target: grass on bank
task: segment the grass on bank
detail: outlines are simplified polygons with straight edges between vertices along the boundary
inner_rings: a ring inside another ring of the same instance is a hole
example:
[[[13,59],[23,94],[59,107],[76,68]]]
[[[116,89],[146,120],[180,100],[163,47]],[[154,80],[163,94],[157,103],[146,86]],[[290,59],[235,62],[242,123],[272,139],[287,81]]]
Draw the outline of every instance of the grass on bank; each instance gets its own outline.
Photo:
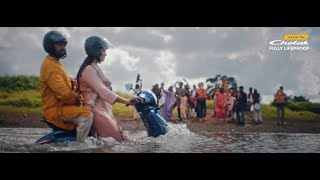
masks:
[[[14,90],[2,89],[0,92],[0,114],[15,114],[19,115],[24,114],[41,114],[41,96],[39,90]],[[287,108],[286,107],[285,114],[285,118],[292,120],[306,120],[311,121],[320,120],[320,115],[318,114],[307,111],[293,111]],[[126,106],[122,104],[116,103],[113,107],[113,114],[118,117],[128,118],[133,117],[133,113],[130,107],[126,107]],[[266,120],[275,120],[277,116],[276,107],[269,105],[263,105],[262,108],[263,118]],[[207,108],[212,110],[213,104],[213,100],[207,100]],[[121,96],[129,99],[131,95],[125,93],[117,92],[117,94]],[[174,110],[173,116],[177,118],[177,107]]]
[[[41,114],[42,109],[41,108],[41,98],[40,91],[38,90],[2,90],[4,89],[0,90],[0,114],[15,114],[19,115],[24,114]],[[123,104],[116,103],[113,107],[113,112],[115,116],[128,118],[133,116],[133,113],[130,107],[127,107]],[[129,94],[119,93],[117,91],[117,94],[123,97],[128,98],[131,96]]]

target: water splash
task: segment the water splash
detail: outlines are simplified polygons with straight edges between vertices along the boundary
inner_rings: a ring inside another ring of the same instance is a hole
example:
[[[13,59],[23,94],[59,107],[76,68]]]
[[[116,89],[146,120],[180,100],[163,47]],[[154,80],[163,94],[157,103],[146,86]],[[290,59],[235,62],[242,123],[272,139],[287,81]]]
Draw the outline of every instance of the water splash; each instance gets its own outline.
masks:
[[[0,152],[21,153],[37,152],[35,153],[55,152],[98,153],[96,152],[129,153],[147,153],[151,152],[180,153],[201,153],[222,152],[261,153],[270,152],[274,153],[293,152],[320,152],[320,134],[297,134],[257,133],[246,134],[242,133],[217,133],[201,132],[201,136],[190,131],[185,124],[175,124],[169,123],[167,134],[155,138],[151,137],[147,137],[146,131],[124,131],[125,135],[129,138],[130,142],[123,142],[119,143],[112,138],[104,138],[96,139],[92,137],[87,138],[85,143],[68,142],[40,145],[34,144],[37,139],[50,132],[50,129],[42,128],[0,128]]]

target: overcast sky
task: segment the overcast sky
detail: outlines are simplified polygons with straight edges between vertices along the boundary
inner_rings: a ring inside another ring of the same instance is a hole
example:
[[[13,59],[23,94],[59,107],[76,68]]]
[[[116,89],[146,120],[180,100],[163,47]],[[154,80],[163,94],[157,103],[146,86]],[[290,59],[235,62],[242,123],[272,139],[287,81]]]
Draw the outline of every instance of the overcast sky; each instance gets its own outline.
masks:
[[[191,84],[197,83],[219,74],[235,77],[239,85],[243,85],[247,93],[249,87],[257,88],[261,94],[264,102],[270,102],[274,93],[282,85],[288,95],[302,95],[312,99],[312,101],[320,101],[320,28],[296,27],[194,27],[82,27],[58,28],[38,27],[0,27],[0,75],[8,74],[13,75],[39,75],[41,63],[46,55],[42,44],[44,35],[50,30],[58,30],[70,37],[67,47],[68,58],[61,60],[71,76],[75,76],[86,56],[84,49],[85,39],[93,35],[105,37],[114,45],[113,49],[108,49],[106,60],[100,65],[111,81],[115,90],[125,91],[124,87],[126,83],[135,81],[137,73],[140,73],[144,83],[144,88],[149,89],[156,83],[165,82],[165,88],[184,78]],[[282,39],[285,34],[308,34],[309,51],[275,51],[269,50],[269,42],[273,40]]]

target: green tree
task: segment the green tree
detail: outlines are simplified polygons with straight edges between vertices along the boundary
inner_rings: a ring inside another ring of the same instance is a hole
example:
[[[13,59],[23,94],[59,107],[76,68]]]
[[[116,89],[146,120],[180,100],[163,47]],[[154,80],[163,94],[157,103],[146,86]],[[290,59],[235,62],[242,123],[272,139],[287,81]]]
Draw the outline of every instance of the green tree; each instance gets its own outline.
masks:
[[[305,98],[307,97],[301,96],[294,96],[293,101],[298,102],[309,102],[310,99]]]
[[[219,81],[221,80],[221,75],[219,74],[214,77],[215,78],[210,78],[206,79],[208,94],[212,94],[215,89],[215,88],[219,87],[218,82]]]
[[[207,84],[208,83],[207,87],[209,95],[210,94],[217,88],[221,88],[222,84],[220,83],[222,79],[226,77],[228,81],[228,87],[231,87],[235,89],[237,88],[237,82],[235,78],[230,76],[231,77],[229,77],[225,75],[222,76],[219,74],[214,77],[215,78],[210,78],[206,79]]]

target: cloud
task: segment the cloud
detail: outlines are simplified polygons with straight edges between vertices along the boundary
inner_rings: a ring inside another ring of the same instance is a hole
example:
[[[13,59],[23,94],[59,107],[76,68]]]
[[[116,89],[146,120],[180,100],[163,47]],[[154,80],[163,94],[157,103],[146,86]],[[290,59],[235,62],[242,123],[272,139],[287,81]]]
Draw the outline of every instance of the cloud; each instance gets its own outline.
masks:
[[[168,34],[163,33],[157,30],[150,30],[149,33],[153,35],[157,36],[163,39],[164,42],[167,43],[171,41],[172,40],[172,36]]]
[[[302,66],[300,72],[298,72],[297,77],[298,75],[298,80],[299,88],[304,95],[311,96],[317,94],[320,92],[320,73],[319,69],[320,65],[319,56],[320,58],[320,53],[318,52],[313,52],[312,54],[302,53],[297,54],[291,58],[295,60],[300,61],[302,62]],[[310,50],[313,51],[315,50]]]
[[[158,66],[160,78],[161,79],[165,82],[169,82],[173,83],[172,78],[172,77],[176,77],[176,66],[175,57],[173,53],[166,51],[160,51],[158,57],[157,55],[154,59],[154,63]]]
[[[118,63],[119,63],[124,67],[126,71],[134,71],[138,69],[137,64],[140,60],[140,58],[131,56],[127,51],[118,48],[114,48],[107,51],[107,54],[106,61],[108,61],[108,63],[104,65],[111,67],[115,64]]]
[[[190,84],[196,84],[218,74],[231,76],[235,77],[239,85],[243,85],[246,91],[250,86],[256,88],[263,96],[271,97],[280,85],[284,86],[286,90],[294,95],[302,95],[310,97],[314,100],[319,100],[320,82],[320,40],[320,28],[308,27],[176,27],[0,27],[0,74],[27,74],[38,75],[42,61],[46,55],[42,46],[43,36],[50,30],[58,30],[69,36],[67,47],[68,58],[61,60],[71,76],[75,76],[86,56],[84,49],[84,43],[87,38],[94,35],[108,38],[115,48],[107,50],[107,60],[100,65],[113,83],[115,89],[124,90],[124,84],[135,80],[137,73],[141,75],[145,88],[151,89],[152,85],[164,81],[169,86],[176,82],[186,78]],[[285,34],[298,34],[301,33],[309,34],[310,51],[269,51],[269,44],[270,40],[282,39]]]

